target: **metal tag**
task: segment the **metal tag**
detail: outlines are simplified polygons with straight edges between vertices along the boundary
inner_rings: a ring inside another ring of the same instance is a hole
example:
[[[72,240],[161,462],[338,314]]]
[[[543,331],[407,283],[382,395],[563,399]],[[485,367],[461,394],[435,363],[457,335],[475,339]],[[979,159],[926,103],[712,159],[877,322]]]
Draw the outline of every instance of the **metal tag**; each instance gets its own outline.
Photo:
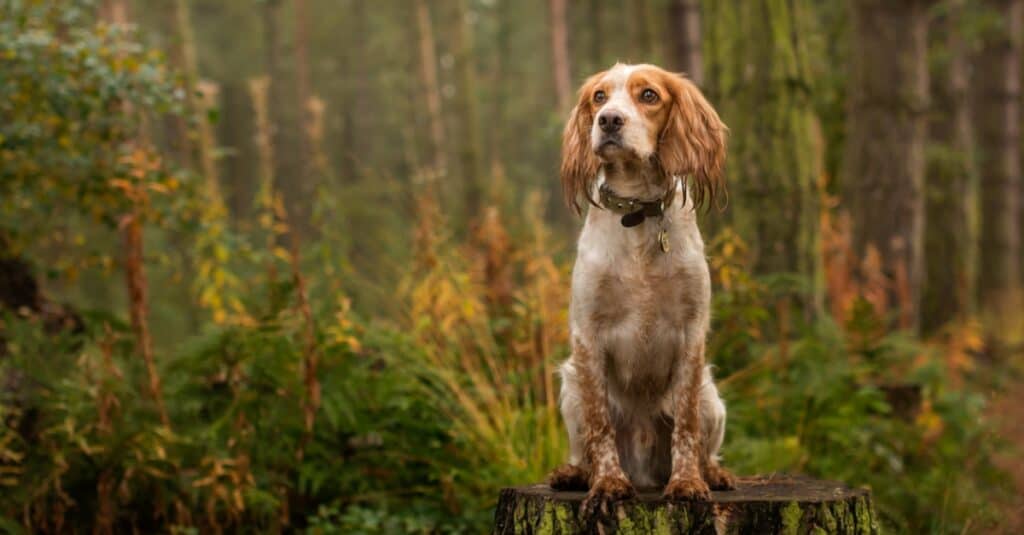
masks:
[[[669,252],[670,248],[668,237],[668,234],[666,230],[661,230],[659,233],[658,238],[661,248],[663,252]]]

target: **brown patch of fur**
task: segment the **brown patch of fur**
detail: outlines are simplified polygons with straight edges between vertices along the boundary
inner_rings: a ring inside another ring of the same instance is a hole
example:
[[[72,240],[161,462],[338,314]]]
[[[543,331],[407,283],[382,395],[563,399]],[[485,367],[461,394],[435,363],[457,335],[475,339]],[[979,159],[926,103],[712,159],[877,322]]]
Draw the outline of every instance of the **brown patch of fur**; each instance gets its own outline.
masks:
[[[604,71],[590,77],[581,87],[578,93],[578,103],[572,112],[563,132],[562,149],[562,157],[560,173],[563,192],[566,203],[578,214],[582,213],[580,197],[585,196],[589,202],[596,205],[595,201],[591,197],[591,191],[600,166],[600,161],[592,148],[590,134],[594,118],[592,100],[594,91]]]
[[[661,166],[668,176],[690,176],[689,191],[693,196],[694,206],[700,206],[706,202],[712,202],[725,191],[723,172],[726,150],[728,130],[714,109],[695,85],[684,77],[662,71],[663,82],[672,95],[672,108],[659,139],[657,155]]]
[[[589,475],[587,471],[580,467],[567,463],[556,468],[549,474],[547,480],[550,487],[556,490],[569,491],[586,491],[589,487]]]
[[[607,385],[598,378],[594,370],[600,368],[599,356],[592,353],[578,340],[573,340],[573,352],[580,365],[577,370],[583,421],[582,425],[585,463],[590,469],[591,495],[612,484],[608,481],[620,480],[632,488],[621,467],[615,442],[615,432],[611,422],[607,402]]]
[[[690,375],[681,378],[677,384],[674,430],[672,437],[672,474],[666,490],[666,495],[682,493],[692,493],[685,497],[694,497],[707,492],[707,485],[703,480],[700,473],[701,459],[703,453],[699,404],[699,394],[702,383],[704,364],[703,344],[689,355],[683,355],[681,359]]]
[[[732,490],[736,488],[736,477],[729,471],[721,466],[714,460],[708,458],[708,463],[704,466],[703,475],[704,480],[712,490]]]
[[[593,480],[588,494],[581,505],[582,517],[592,519],[599,517],[609,517],[613,510],[613,502],[635,497],[635,490],[627,478],[623,476],[604,476]]]
[[[673,477],[666,486],[663,493],[664,498],[670,500],[710,500],[710,490],[708,486],[699,476],[695,477],[678,478],[673,476]]]

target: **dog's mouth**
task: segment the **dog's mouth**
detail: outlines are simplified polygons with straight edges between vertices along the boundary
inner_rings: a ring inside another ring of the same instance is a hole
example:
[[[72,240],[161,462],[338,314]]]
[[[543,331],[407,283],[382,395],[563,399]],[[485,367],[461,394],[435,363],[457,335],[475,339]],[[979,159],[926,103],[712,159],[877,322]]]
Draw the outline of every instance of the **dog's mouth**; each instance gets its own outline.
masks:
[[[601,138],[594,149],[595,154],[605,160],[609,160],[630,159],[635,157],[634,151],[630,148],[626,146],[620,136],[614,135],[610,135]]]
[[[620,135],[612,135],[607,135],[600,138],[594,149],[595,153],[601,156],[614,156],[629,152]]]

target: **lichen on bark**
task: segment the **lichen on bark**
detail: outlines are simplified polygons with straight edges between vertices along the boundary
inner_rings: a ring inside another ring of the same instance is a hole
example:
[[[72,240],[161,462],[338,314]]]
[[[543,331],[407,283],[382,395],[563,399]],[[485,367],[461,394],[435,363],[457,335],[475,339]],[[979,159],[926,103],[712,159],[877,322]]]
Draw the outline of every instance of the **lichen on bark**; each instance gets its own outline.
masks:
[[[669,502],[662,500],[658,489],[642,490],[635,499],[618,503],[605,517],[581,517],[579,506],[585,494],[581,492],[557,492],[544,485],[503,489],[495,515],[494,534],[533,534],[556,535],[600,532],[626,535],[637,534],[777,534],[794,535],[817,534],[873,534],[878,532],[867,490],[849,488],[839,483],[802,478],[776,476],[768,478],[745,478],[736,491],[714,493],[711,502]]]

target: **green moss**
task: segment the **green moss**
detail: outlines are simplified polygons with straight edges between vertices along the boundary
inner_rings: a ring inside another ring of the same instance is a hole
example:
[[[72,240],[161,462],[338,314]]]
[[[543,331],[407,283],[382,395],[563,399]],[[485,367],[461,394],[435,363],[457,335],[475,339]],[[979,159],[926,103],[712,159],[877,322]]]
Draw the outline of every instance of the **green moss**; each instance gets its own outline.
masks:
[[[780,514],[782,518],[782,535],[797,535],[803,514],[802,510],[797,502],[789,502],[786,506],[781,509]]]
[[[541,512],[541,519],[536,532],[539,535],[553,535],[556,533],[555,528],[555,511],[559,508],[554,504],[548,502]]]
[[[555,523],[562,532],[571,533],[575,519],[572,505],[564,503],[553,503]]]
[[[838,529],[838,525],[834,515],[832,505],[826,503],[819,506],[818,517],[818,524],[824,526],[824,531],[828,533],[836,533]]]
[[[870,503],[866,497],[860,497],[856,500],[855,507],[855,516],[858,533],[862,533],[870,535],[878,532],[878,528],[874,520]]]
[[[671,535],[671,517],[665,507],[658,507],[654,513],[654,519],[653,528],[650,532],[654,535]]]
[[[624,535],[628,535],[648,533],[649,529],[645,520],[645,510],[641,507],[629,508],[629,511],[621,507],[617,509],[618,517],[618,526],[616,533]]]

